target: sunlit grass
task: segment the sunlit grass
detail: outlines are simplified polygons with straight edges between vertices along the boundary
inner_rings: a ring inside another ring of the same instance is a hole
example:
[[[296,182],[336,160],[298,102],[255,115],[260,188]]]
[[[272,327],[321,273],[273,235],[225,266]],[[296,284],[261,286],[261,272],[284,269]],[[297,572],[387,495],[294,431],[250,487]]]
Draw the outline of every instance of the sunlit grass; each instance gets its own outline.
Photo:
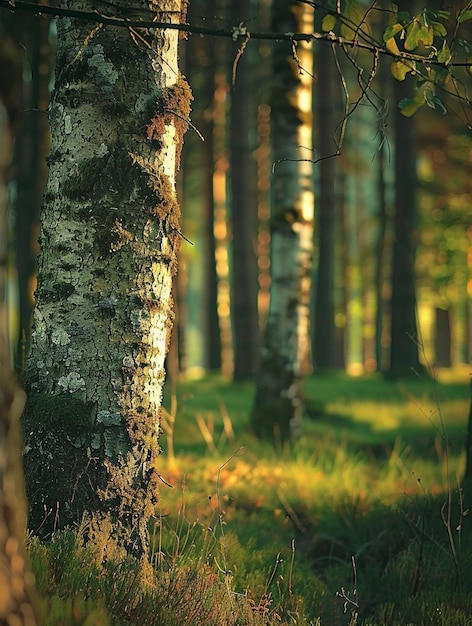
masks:
[[[469,388],[467,380],[388,382],[377,376],[353,379],[343,376],[311,377],[306,384],[307,413],[301,439],[282,448],[255,440],[248,426],[254,389],[251,384],[234,385],[218,376],[166,386],[165,408],[175,410],[175,428],[169,417],[158,470],[172,488],[163,484],[152,530],[152,568],[147,573],[110,563],[104,570],[86,549],[59,537],[57,547],[45,548],[33,543],[33,560],[46,612],[79,616],[76,621],[52,618],[46,624],[85,623],[81,616],[91,615],[87,624],[149,624],[308,625],[331,626],[423,624],[466,624],[472,588],[472,549],[467,506],[459,486],[464,470]],[[81,603],[70,602],[78,590],[85,597]]]

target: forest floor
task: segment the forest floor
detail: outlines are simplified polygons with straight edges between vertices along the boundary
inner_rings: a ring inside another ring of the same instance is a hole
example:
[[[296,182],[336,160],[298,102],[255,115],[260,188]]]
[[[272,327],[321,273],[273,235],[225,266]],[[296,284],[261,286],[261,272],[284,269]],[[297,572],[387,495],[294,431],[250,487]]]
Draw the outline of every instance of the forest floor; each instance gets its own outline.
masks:
[[[168,382],[165,390],[161,464],[158,469],[164,480],[153,533],[152,574],[141,566],[94,563],[93,555],[80,545],[80,531],[60,533],[47,547],[32,539],[29,547],[46,625],[158,624],[164,626],[308,624],[326,626],[434,624],[459,626],[469,624],[472,613],[472,531],[467,499],[460,487],[465,468],[465,447],[470,390],[470,368],[462,371],[440,372],[435,379],[388,382],[376,375],[354,378],[343,375],[311,376],[305,386],[307,414],[300,439],[284,447],[260,442],[250,433],[249,418],[254,388],[250,383],[235,384],[213,375],[197,381]]]

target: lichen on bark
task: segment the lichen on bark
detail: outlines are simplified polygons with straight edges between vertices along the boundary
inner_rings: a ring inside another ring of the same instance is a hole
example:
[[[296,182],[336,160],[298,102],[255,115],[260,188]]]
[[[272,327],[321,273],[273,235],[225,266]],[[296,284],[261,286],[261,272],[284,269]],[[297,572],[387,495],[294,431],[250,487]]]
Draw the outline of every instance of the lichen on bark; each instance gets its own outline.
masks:
[[[180,212],[175,193],[175,174],[190,105],[188,89],[178,71],[176,34],[171,31],[142,32],[149,45],[140,45],[126,28],[95,27],[66,18],[58,20],[57,78],[50,108],[52,139],[49,179],[42,212],[41,249],[32,349],[25,374],[28,402],[24,419],[26,473],[31,509],[32,529],[48,535],[58,526],[79,522],[86,513],[92,538],[112,528],[116,550],[142,556],[148,549],[147,527],[158,497],[159,414],[165,374],[164,364],[173,320],[171,290],[180,242]],[[180,0],[169,0],[151,4],[162,12],[160,19],[175,19],[181,8]],[[158,140],[149,136],[145,127],[155,123],[162,131]],[[90,9],[94,3],[83,1],[79,6]],[[162,115],[162,125],[154,121]]]

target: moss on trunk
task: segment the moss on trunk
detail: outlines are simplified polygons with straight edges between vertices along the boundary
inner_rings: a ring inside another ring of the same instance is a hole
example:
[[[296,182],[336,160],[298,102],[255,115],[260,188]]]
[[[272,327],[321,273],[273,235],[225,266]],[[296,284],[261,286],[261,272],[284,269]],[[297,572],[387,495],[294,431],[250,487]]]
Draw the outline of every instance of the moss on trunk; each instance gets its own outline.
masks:
[[[180,242],[180,212],[175,193],[175,174],[190,108],[190,92],[177,68],[177,34],[173,31],[159,31],[142,46],[127,29],[108,27],[91,29],[87,23],[64,18],[58,21],[57,79],[50,106],[52,140],[49,179],[42,212],[41,247],[33,340],[25,377],[29,397],[24,419],[26,445],[25,460],[32,529],[46,535],[67,524],[79,522],[87,513],[91,535],[96,541],[100,531],[113,536],[116,550],[140,556],[148,549],[147,525],[158,498],[158,472],[160,407],[165,374],[164,364],[173,321],[171,290]],[[174,20],[181,10],[181,0],[166,0],[156,6]],[[80,6],[90,9],[89,1]]]

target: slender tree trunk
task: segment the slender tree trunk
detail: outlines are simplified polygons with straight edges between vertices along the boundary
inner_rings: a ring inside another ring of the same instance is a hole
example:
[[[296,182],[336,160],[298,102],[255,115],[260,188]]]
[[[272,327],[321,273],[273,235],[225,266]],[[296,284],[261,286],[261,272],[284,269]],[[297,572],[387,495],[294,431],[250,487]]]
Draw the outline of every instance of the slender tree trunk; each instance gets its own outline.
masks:
[[[22,448],[20,421],[26,395],[20,388],[11,368],[9,329],[5,293],[8,276],[7,186],[13,146],[13,133],[21,103],[21,84],[22,70],[19,53],[4,35],[0,34],[0,73],[3,79],[0,85],[0,625],[36,626],[37,620],[33,594],[34,579],[30,571],[25,544],[27,512],[21,452]]]
[[[317,206],[318,224],[318,241],[319,251],[315,303],[314,356],[314,363],[317,369],[332,369],[336,368],[335,309],[335,279],[336,225],[338,215],[335,188],[336,164],[335,158],[326,158],[335,154],[336,150],[334,139],[337,124],[333,82],[335,67],[333,52],[330,46],[322,43],[318,46],[316,56],[317,76],[316,91],[317,95],[319,154],[322,159],[319,165],[320,171],[319,182],[320,188]]]
[[[416,165],[415,125],[414,118],[405,118],[397,108],[395,119],[395,200],[394,233],[392,271],[391,320],[391,351],[389,375],[394,378],[416,376],[420,368],[418,352],[417,312],[416,301],[415,271],[416,235],[417,209],[416,204],[416,190],[417,186]],[[402,82],[395,82],[394,99],[398,103],[402,98],[411,96],[412,84],[409,76]]]
[[[231,93],[230,137],[231,145],[231,197],[232,219],[232,304],[233,320],[234,380],[241,380],[253,377],[257,370],[258,351],[257,268],[255,249],[257,222],[256,189],[253,174],[255,164],[251,155],[252,111],[250,72],[250,49],[241,56],[237,65],[235,79]],[[246,22],[250,14],[250,0],[245,0],[239,3],[232,3],[232,14],[234,23]]]
[[[418,342],[415,264],[416,247],[417,197],[417,182],[416,161],[417,157],[415,123],[415,118],[405,118],[396,105],[395,110],[395,194],[394,232],[391,285],[392,291],[390,307],[391,321],[391,343],[389,376],[393,378],[416,376],[420,368],[418,349]],[[413,77],[407,76],[405,81],[394,81],[393,99],[396,104],[403,98],[412,96],[414,86]],[[415,4],[402,0],[397,3],[400,10],[412,10]]]
[[[190,107],[190,92],[177,67],[177,31],[140,32],[138,36],[126,28],[96,27],[82,21],[64,18],[58,20],[56,80],[49,111],[52,136],[49,178],[42,211],[39,270],[33,340],[26,373],[28,400],[24,417],[26,478],[31,510],[31,530],[44,534],[80,520],[88,513],[90,538],[100,534],[109,556],[145,555],[148,548],[148,523],[155,510],[159,480],[155,462],[160,451],[158,440],[160,407],[165,374],[164,364],[173,320],[171,289],[181,237],[175,189],[175,173]],[[159,20],[181,20],[181,0],[162,0],[158,2],[135,2],[136,8],[158,11]],[[76,9],[94,10],[94,3],[74,3]],[[127,2],[114,8],[119,18],[121,5],[130,14]]]
[[[216,65],[219,60],[216,51],[217,42],[211,37],[190,37],[188,44],[188,78],[191,85],[198,85],[199,96],[195,102],[192,119],[204,138],[204,142],[194,133],[190,133],[184,152],[188,155],[188,165],[193,167],[192,172],[200,170],[198,195],[199,203],[197,207],[201,228],[200,235],[202,239],[201,251],[202,269],[197,287],[192,283],[191,290],[198,293],[199,306],[194,308],[198,310],[200,321],[199,326],[202,337],[202,360],[200,364],[208,371],[220,371],[221,365],[222,350],[217,298],[218,290],[216,267],[216,242],[214,229],[215,217],[215,204],[213,182],[215,167],[214,119],[215,109],[215,81]],[[215,0],[192,0],[192,11],[199,15],[217,15]],[[195,186],[196,176],[189,173],[188,181]],[[192,276],[192,265],[190,271]]]
[[[219,335],[221,354],[221,372],[226,376],[232,376],[234,368],[234,360],[232,332],[230,279],[230,240],[228,194],[229,172],[229,94],[230,90],[229,75],[229,40],[217,37],[211,40],[214,94],[213,105],[213,210],[212,221],[216,276],[217,318],[217,325],[212,328],[214,334],[219,328]],[[228,19],[230,15],[230,8],[227,0],[215,0],[216,14],[223,19]]]
[[[9,26],[25,50],[25,65],[29,67],[30,76],[24,86],[25,95],[24,99],[25,105],[21,127],[15,141],[14,169],[15,179],[14,219],[16,263],[18,278],[18,289],[19,311],[17,345],[14,346],[16,353],[16,365],[21,370],[25,365],[25,356],[29,349],[34,301],[33,294],[37,268],[36,260],[37,252],[37,239],[41,199],[47,179],[47,166],[44,158],[48,152],[49,132],[47,117],[45,113],[49,102],[49,85],[52,61],[52,54],[49,39],[50,19],[44,17],[40,19],[35,15],[27,15],[13,12],[10,17]]]
[[[378,169],[377,186],[378,210],[378,231],[375,252],[375,292],[376,296],[375,321],[375,350],[376,366],[378,371],[383,371],[384,367],[384,352],[383,343],[385,307],[384,296],[385,266],[385,247],[387,243],[387,227],[388,219],[387,215],[386,198],[385,167],[384,148],[385,147],[381,146],[378,153],[378,158],[377,165]]]
[[[215,51],[215,42],[211,39],[206,46],[209,57],[209,62],[204,78],[205,100],[206,106],[203,111],[204,122],[203,126],[205,139],[204,152],[204,166],[203,215],[205,232],[204,267],[204,291],[205,367],[211,371],[220,371],[222,362],[222,347],[220,327],[218,312],[218,286],[216,262],[215,213],[214,181],[215,163],[214,121],[216,84],[215,79],[216,70]]]
[[[311,158],[312,136],[311,132],[312,48],[301,43],[297,50],[300,68],[287,44],[278,44],[274,51],[273,63],[272,120],[271,137],[275,169],[272,178],[271,257],[271,284],[269,312],[261,352],[261,370],[258,378],[251,425],[257,435],[284,442],[297,433],[303,410],[302,377],[308,368],[310,349],[309,319],[312,261],[314,204],[312,166],[310,162],[300,160]],[[276,32],[309,32],[313,27],[312,9],[293,0],[274,0],[272,29]]]
[[[452,346],[451,337],[451,313],[450,309],[443,309],[439,307],[435,307],[435,365],[439,367],[451,367]]]

